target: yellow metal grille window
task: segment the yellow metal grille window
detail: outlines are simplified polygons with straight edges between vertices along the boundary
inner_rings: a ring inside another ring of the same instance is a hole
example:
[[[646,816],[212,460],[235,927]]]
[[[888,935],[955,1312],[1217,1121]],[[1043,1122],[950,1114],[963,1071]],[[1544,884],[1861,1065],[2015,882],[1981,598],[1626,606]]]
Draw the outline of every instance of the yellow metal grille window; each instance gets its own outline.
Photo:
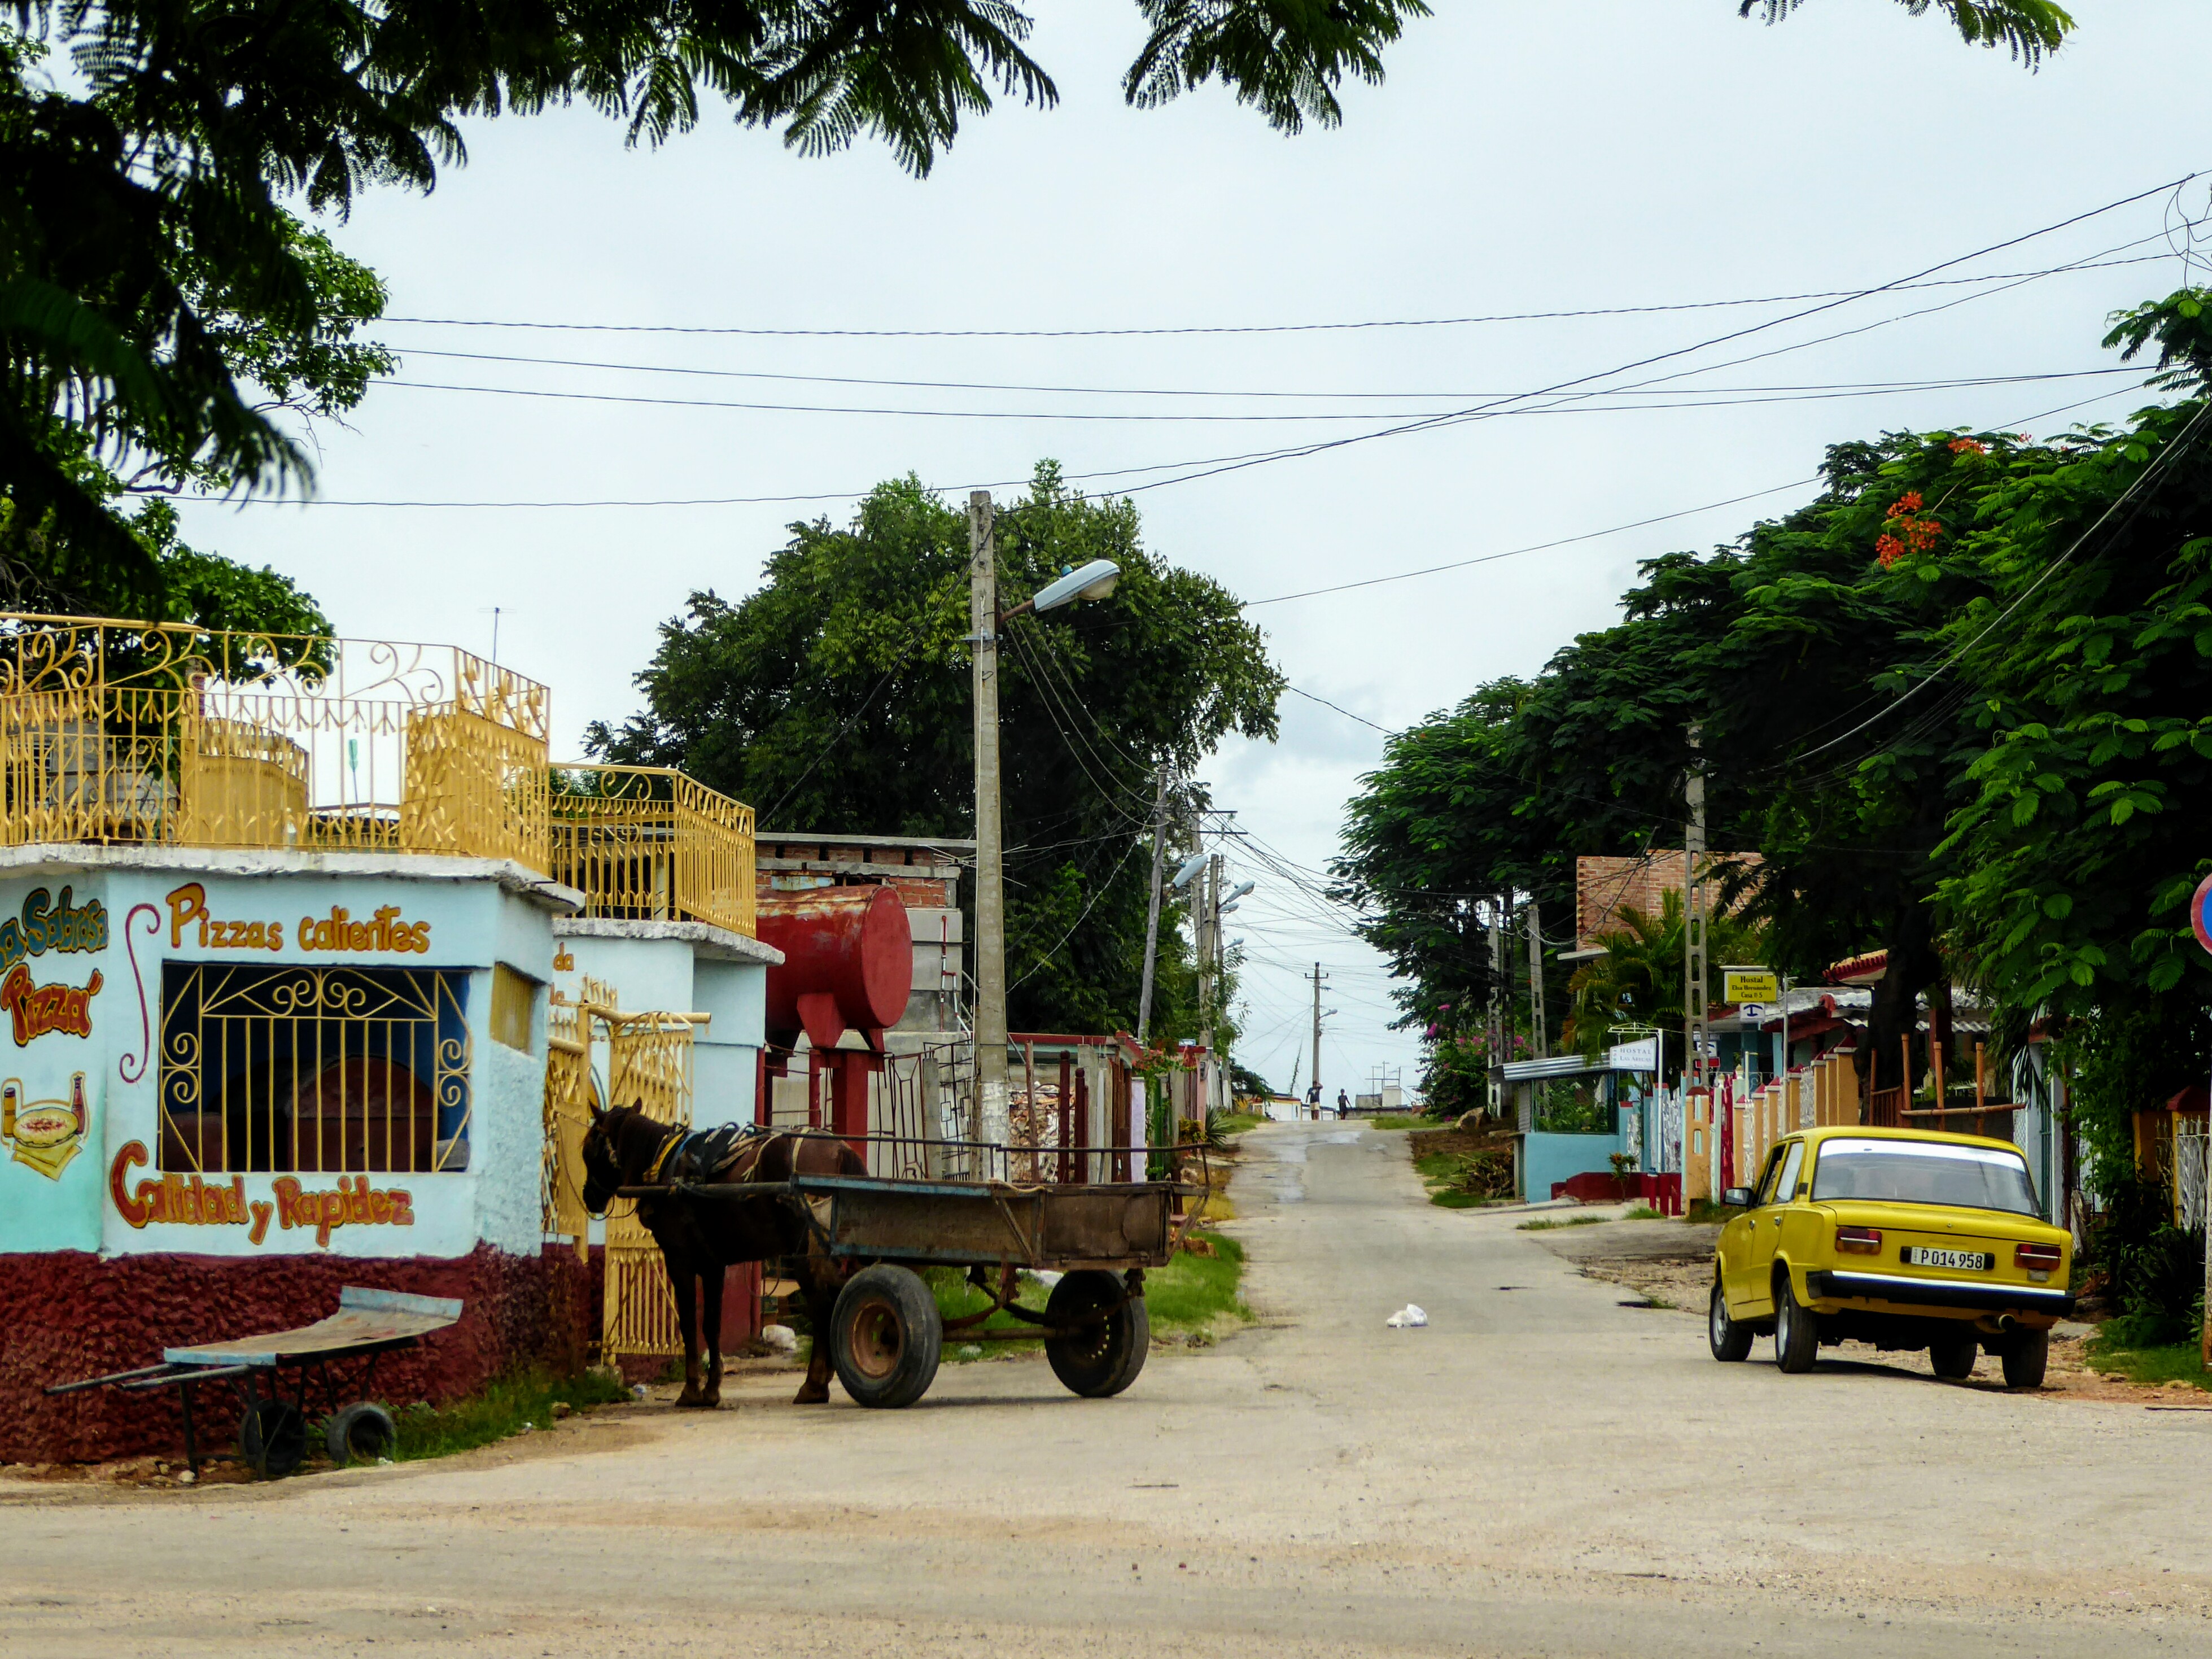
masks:
[[[558,768],[549,802],[552,874],[586,895],[587,915],[627,921],[698,921],[750,937],[757,933],[753,810],[670,769],[577,765]]]
[[[237,966],[172,963],[164,968],[160,1085],[160,1169],[203,1174],[287,1171],[428,1172],[466,1168],[471,1097],[465,974],[427,969]]]

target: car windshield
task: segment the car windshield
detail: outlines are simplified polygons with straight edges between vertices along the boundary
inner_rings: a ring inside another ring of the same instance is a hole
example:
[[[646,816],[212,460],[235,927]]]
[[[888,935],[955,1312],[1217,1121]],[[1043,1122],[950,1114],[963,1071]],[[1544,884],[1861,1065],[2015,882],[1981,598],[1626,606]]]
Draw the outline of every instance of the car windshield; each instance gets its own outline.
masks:
[[[2017,1152],[1928,1142],[1868,1139],[1838,1139],[1827,1140],[1819,1150],[1812,1200],[1859,1200],[1962,1206],[2032,1215],[2039,1213],[2024,1159]]]

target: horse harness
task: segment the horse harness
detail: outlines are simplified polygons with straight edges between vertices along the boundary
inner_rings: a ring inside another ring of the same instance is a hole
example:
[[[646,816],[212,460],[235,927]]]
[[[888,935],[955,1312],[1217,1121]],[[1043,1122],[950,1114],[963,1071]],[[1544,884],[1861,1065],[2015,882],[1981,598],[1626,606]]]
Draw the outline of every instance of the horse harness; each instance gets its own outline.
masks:
[[[781,1140],[801,1140],[806,1132],[751,1124],[731,1124],[678,1134],[666,1141],[645,1175],[645,1184],[658,1184],[665,1179],[672,1183],[740,1183],[752,1180],[769,1151]]]

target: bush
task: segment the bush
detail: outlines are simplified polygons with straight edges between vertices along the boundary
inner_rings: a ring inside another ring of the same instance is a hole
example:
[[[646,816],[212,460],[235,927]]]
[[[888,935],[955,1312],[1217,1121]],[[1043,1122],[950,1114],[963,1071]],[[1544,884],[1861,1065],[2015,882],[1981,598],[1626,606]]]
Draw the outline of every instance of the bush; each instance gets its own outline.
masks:
[[[2127,1335],[2115,1334],[2112,1340],[2126,1346],[2154,1346],[2191,1340],[2200,1328],[2205,1242],[2202,1232],[2186,1231],[2172,1224],[2171,1197],[2162,1182],[2131,1174],[2110,1183],[2104,1210],[2075,1274],[2077,1283],[2090,1271],[2104,1276],[2106,1296],[2126,1322]]]

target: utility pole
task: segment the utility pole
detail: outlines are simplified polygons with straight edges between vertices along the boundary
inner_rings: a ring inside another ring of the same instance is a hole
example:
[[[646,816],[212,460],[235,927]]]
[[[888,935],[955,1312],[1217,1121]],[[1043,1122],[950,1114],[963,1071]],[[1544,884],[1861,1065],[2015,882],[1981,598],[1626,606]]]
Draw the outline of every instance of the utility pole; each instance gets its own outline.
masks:
[[[1684,922],[1686,957],[1685,1001],[1686,1047],[1684,1079],[1686,1113],[1689,1091],[1701,1085],[1710,1090],[1711,1080],[1707,1074],[1707,1012],[1709,1007],[1706,953],[1706,911],[1700,866],[1706,852],[1706,801],[1699,744],[1701,727],[1692,723],[1687,732],[1692,761],[1686,779]],[[1720,1171],[1723,1126],[1717,1110],[1711,1114],[1712,1155],[1716,1171]],[[1716,1173],[1713,1191],[1720,1191],[1723,1175]]]
[[[1487,1055],[1486,1114],[1492,1121],[1502,1121],[1504,1098],[1504,1066],[1507,1055],[1510,969],[1504,949],[1504,899],[1501,896],[1492,899],[1488,927],[1489,995],[1486,1026]]]
[[[1548,1036],[1544,1000],[1544,975],[1539,903],[1532,894],[1527,908],[1533,1054],[1535,1060],[1548,1058]]]
[[[1006,1145],[1010,1134],[1005,952],[994,515],[990,492],[977,489],[970,495],[971,603],[976,854],[976,1005],[975,1023],[977,1093],[975,1138],[987,1146]]]
[[[1158,767],[1153,821],[1153,839],[1148,915],[1137,1036],[1140,1047],[1146,1041],[1154,982],[1163,883],[1169,769],[1164,762]]]
[[[1320,1098],[1318,1091],[1321,1084],[1322,991],[1324,977],[1321,965],[1317,961],[1314,966],[1313,976],[1311,1090],[1315,1091],[1317,1115]]]
[[[1221,964],[1221,853],[1206,860],[1206,871],[1199,878],[1199,902],[1206,915],[1206,928],[1199,945],[1199,1040],[1206,1049],[1206,1109],[1212,1110],[1221,1087],[1221,1056],[1214,1053],[1214,999],[1222,992],[1218,964]]]

